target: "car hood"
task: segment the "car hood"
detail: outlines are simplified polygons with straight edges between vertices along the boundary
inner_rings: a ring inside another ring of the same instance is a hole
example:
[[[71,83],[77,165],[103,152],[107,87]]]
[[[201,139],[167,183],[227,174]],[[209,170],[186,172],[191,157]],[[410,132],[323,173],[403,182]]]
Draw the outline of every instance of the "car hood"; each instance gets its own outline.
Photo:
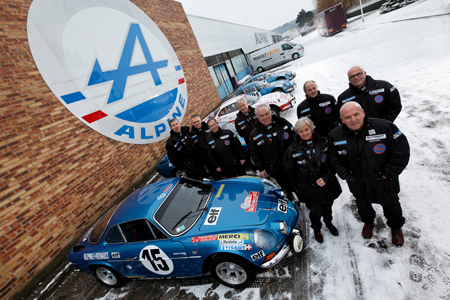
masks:
[[[266,86],[266,88],[271,87],[277,86],[290,85],[290,82],[286,80],[278,80],[276,81],[275,81]]]
[[[204,232],[211,232],[224,229],[241,228],[248,226],[255,226],[263,224],[268,220],[271,210],[276,202],[277,198],[270,189],[260,184],[255,184],[247,182],[243,182],[238,180],[234,181],[227,180],[226,184],[220,181],[214,182],[216,190],[213,192],[212,197],[208,205],[208,211],[204,213],[200,221],[199,231]]]

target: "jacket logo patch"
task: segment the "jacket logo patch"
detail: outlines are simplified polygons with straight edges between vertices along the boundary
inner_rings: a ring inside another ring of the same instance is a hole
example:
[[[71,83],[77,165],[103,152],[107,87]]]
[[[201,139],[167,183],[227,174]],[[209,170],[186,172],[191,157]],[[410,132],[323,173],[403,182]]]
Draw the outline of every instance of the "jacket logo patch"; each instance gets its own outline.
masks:
[[[340,145],[344,145],[348,143],[347,142],[346,140],[341,140],[343,141],[334,142],[333,144],[336,146]]]
[[[289,133],[288,132],[284,132],[283,137],[285,140],[289,139]]]
[[[310,111],[310,108],[308,108],[306,109],[301,111],[301,113],[304,113]]]
[[[213,140],[208,143],[211,144],[212,144],[216,141]]]
[[[396,139],[403,134],[401,131],[399,131],[393,135],[393,138]]]
[[[241,125],[246,122],[245,120],[240,122],[239,121],[238,125]]]
[[[262,144],[264,144],[264,140],[262,140],[257,143],[258,146]]]
[[[386,146],[385,145],[380,143],[380,144],[375,145],[373,148],[374,152],[377,154],[381,154],[385,152],[386,148]]]
[[[262,137],[264,135],[260,134],[256,136],[253,138],[255,140]]]
[[[377,134],[379,135],[366,136],[366,141],[371,141],[375,140],[386,139],[386,134]]]
[[[325,110],[326,115],[327,114],[330,114],[332,111],[331,107],[327,107]]]
[[[225,139],[229,138],[229,137],[228,133],[227,135],[221,136],[220,139]]]
[[[297,161],[298,164],[306,164],[306,160],[304,159],[305,160]]]
[[[292,155],[293,158],[298,157],[302,155],[301,153],[296,153]]]
[[[342,103],[345,103],[352,100],[356,99],[356,96],[352,96],[352,97],[342,100]]]
[[[373,129],[371,129],[367,132],[371,135],[375,135],[376,133],[377,132]]]
[[[225,140],[224,143],[227,147],[228,146],[230,145],[230,141],[229,140]]]
[[[377,95],[374,99],[376,103],[381,103],[384,99],[382,95]]]
[[[390,90],[391,92],[395,90],[396,89],[393,85]]]
[[[384,88],[382,88],[378,89],[369,91],[369,94],[372,95],[376,95],[376,94],[384,92]]]
[[[325,107],[331,104],[330,101],[325,102],[319,103],[320,108],[321,107]]]
[[[323,154],[322,158],[321,159],[322,162],[325,163],[327,159],[327,154]]]
[[[338,151],[338,154],[341,155],[346,155],[347,153],[347,151],[345,150],[341,150],[343,151]]]

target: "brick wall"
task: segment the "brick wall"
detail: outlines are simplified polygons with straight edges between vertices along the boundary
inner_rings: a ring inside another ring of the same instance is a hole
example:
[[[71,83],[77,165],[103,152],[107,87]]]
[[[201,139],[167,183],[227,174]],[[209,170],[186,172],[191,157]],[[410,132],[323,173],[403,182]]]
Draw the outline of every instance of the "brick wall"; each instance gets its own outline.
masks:
[[[27,39],[27,15],[31,0],[16,1],[0,1],[0,201],[0,299],[9,299],[18,293],[58,257],[65,254],[63,250],[78,238],[80,234],[120,196],[142,177],[153,169],[164,153],[165,141],[147,145],[134,145],[120,142],[107,138],[82,123],[60,103],[47,86],[34,63]],[[131,1],[146,12],[160,28],[174,48],[184,72],[188,90],[188,106],[183,124],[188,124],[190,115],[196,113],[204,116],[220,103],[220,99],[181,4],[171,0]]]

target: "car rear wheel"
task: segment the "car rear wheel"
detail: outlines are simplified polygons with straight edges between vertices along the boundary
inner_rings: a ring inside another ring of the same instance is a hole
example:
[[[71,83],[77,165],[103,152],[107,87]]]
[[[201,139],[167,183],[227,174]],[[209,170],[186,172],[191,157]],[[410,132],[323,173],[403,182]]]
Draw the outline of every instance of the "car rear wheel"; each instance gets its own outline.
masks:
[[[280,108],[276,106],[271,106],[272,115],[274,115],[278,117],[280,116],[280,112],[281,112]]]
[[[275,80],[279,81],[277,80],[286,80],[286,78],[284,77],[279,77]]]
[[[294,53],[292,56],[293,59],[295,60],[299,58],[299,54],[298,53]]]
[[[260,73],[264,71],[265,70],[261,67],[258,67],[257,69],[258,73]]]
[[[224,256],[218,256],[212,260],[209,266],[210,272],[215,279],[219,282],[227,286],[234,288],[244,288],[249,286],[254,280],[256,276],[256,270],[254,266],[244,260],[244,259],[228,255]]]
[[[124,281],[122,276],[117,272],[111,268],[106,266],[95,266],[93,270],[93,272],[96,278],[103,284],[109,287],[114,288],[120,287],[123,285]]]

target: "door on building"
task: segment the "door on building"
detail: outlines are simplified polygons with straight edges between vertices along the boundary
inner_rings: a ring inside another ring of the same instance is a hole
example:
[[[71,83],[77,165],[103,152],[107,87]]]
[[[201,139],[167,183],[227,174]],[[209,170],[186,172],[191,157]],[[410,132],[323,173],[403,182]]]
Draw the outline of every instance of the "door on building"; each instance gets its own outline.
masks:
[[[221,85],[217,88],[222,99],[224,99],[227,95],[233,91],[233,86],[225,64],[221,64],[221,65],[216,66],[215,65],[214,70],[218,78],[220,84]]]

